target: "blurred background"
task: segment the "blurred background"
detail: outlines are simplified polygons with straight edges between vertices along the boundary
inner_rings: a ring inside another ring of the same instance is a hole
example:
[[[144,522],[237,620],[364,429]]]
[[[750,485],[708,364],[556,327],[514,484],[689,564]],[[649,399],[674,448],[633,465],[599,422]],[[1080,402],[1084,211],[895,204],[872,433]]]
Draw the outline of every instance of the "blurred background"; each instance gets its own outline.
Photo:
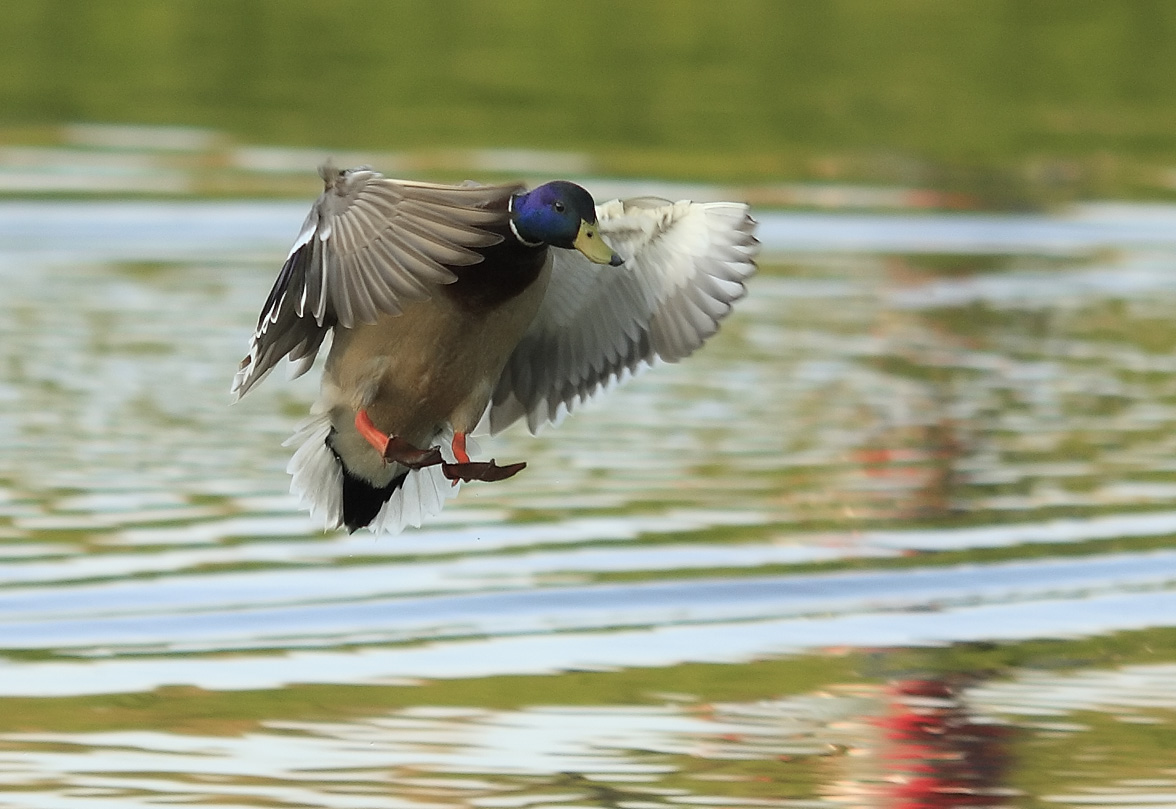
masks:
[[[560,8],[524,0],[499,9],[449,0],[425,4],[373,2],[96,2],[35,0],[7,9],[0,69],[4,154],[2,189],[27,192],[66,190],[70,183],[54,175],[35,185],[24,174],[132,174],[132,167],[166,169],[174,184],[110,180],[109,190],[215,193],[293,193],[271,174],[308,175],[300,149],[380,157],[387,170],[434,176],[495,172],[556,172],[750,185],[770,203],[794,202],[779,184],[871,184],[935,192],[924,204],[942,207],[1024,208],[1093,197],[1172,198],[1175,187],[1171,133],[1176,125],[1176,90],[1169,79],[1174,11],[1166,2],[931,3],[923,1],[799,3],[599,3]],[[20,155],[16,147],[58,147],[61,152]],[[77,178],[73,191],[96,191],[97,180]],[[141,154],[142,164],[108,153],[111,149]]]
[[[314,807],[1067,806],[1176,805],[1176,325],[1176,6],[1162,2],[644,2],[552,3],[24,0],[4,8],[0,49],[0,806],[131,807],[171,802]],[[641,374],[535,438],[518,429],[482,443],[487,455],[531,464],[509,483],[466,486],[438,520],[396,538],[321,532],[287,493],[285,439],[315,396],[315,378],[272,378],[232,409],[227,390],[264,298],[321,182],[314,169],[325,157],[415,180],[576,179],[596,195],[747,200],[760,223],[762,268],[724,328],[696,357]]]

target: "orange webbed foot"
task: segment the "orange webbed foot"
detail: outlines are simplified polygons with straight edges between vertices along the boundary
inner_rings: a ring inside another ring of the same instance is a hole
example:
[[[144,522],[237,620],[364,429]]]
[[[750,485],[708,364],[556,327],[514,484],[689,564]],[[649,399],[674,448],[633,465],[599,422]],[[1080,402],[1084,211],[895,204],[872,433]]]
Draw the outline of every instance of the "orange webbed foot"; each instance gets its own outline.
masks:
[[[385,461],[391,461],[412,469],[419,469],[443,463],[439,448],[422,449],[397,436],[389,436],[378,429],[372,422],[365,409],[359,409],[355,419],[355,425],[358,431],[380,454]]]

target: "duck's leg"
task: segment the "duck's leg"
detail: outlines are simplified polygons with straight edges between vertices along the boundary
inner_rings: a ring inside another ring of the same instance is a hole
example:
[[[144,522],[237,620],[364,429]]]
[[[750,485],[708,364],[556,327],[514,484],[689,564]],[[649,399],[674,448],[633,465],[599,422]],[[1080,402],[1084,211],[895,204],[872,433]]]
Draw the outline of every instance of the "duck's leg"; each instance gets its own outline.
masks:
[[[365,409],[361,409],[356,413],[355,426],[358,432],[380,453],[382,458],[412,469],[418,469],[443,463],[439,448],[420,449],[402,438],[385,434],[374,425]]]
[[[454,434],[451,444],[452,451],[457,462],[463,464],[468,464],[471,460],[468,454],[467,445],[467,433],[458,432]]]
[[[457,463],[442,462],[442,473],[455,484],[459,481],[483,481],[492,482],[506,479],[513,476],[526,467],[526,463],[522,462],[499,467],[492,458],[489,462],[471,462],[466,447],[467,433],[456,433],[450,445]]]

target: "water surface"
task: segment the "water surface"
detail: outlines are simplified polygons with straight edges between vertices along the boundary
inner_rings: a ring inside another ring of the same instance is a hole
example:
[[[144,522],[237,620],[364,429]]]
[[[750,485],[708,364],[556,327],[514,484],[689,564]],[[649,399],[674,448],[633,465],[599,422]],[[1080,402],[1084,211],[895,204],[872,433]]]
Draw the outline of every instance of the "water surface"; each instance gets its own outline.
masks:
[[[873,806],[894,799],[949,805],[1176,803],[1171,724],[1176,660],[1176,359],[1176,210],[1142,206],[1086,206],[1051,216],[760,214],[766,261],[747,298],[709,347],[687,362],[650,369],[536,438],[518,430],[482,443],[488,455],[530,462],[525,474],[498,485],[468,485],[435,522],[394,539],[320,532],[286,492],[284,439],[314,397],[315,380],[273,377],[233,408],[226,389],[281,258],[301,219],[302,204],[52,202],[0,203],[0,805],[19,807],[123,807],[194,801],[236,806]]]

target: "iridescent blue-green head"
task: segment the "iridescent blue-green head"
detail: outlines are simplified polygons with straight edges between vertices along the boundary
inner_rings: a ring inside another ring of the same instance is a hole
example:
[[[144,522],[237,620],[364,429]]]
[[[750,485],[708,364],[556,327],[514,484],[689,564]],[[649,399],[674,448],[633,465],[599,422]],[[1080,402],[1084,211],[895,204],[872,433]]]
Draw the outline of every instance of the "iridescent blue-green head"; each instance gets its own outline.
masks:
[[[594,200],[585,189],[568,181],[554,181],[514,196],[511,207],[511,222],[514,232],[523,243],[530,245],[544,244],[567,249],[577,249],[594,263],[617,265],[624,263],[600,237]]]

